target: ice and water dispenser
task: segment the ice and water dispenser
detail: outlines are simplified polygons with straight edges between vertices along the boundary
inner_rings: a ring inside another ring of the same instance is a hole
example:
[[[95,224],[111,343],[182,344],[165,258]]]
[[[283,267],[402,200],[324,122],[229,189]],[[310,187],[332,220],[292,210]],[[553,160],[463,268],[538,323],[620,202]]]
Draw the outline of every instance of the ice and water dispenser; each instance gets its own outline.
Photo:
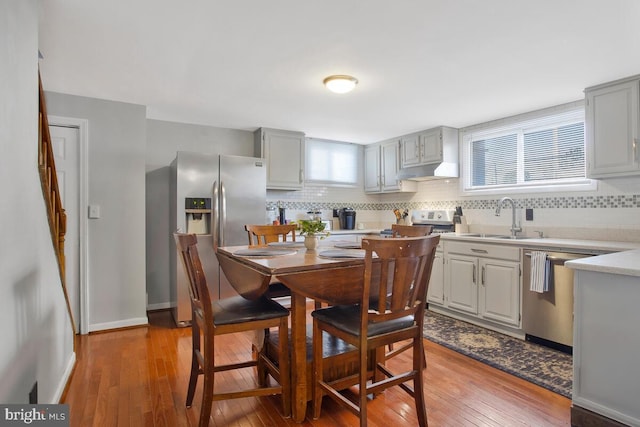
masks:
[[[187,233],[192,234],[211,234],[211,198],[185,198],[185,213],[186,217]]]

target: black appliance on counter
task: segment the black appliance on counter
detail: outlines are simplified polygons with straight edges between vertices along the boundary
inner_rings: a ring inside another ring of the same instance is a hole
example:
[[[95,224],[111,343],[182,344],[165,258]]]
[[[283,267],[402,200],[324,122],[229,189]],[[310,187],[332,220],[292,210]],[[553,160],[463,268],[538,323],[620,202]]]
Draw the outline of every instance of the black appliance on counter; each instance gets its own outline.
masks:
[[[356,211],[352,208],[341,208],[338,212],[339,223],[340,225],[340,229],[344,229],[351,230],[355,229],[356,219]]]

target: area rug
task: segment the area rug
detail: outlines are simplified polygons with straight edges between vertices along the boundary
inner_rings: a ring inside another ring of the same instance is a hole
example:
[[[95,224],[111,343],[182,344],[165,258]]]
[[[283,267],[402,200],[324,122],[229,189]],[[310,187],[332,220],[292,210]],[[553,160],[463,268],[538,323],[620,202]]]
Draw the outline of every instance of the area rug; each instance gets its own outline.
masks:
[[[572,356],[550,348],[515,338],[426,310],[425,316],[424,337],[429,340],[545,388],[571,399],[572,381]]]

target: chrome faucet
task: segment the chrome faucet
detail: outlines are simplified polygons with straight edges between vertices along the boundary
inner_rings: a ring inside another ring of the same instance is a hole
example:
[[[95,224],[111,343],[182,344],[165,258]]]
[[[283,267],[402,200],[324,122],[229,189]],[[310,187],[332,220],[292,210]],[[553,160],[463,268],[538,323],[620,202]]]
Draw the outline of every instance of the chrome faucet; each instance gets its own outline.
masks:
[[[522,228],[516,223],[516,209],[515,204],[512,198],[508,197],[502,197],[498,202],[497,207],[495,213],[496,216],[500,216],[501,208],[505,201],[511,203],[512,213],[511,238],[516,238],[517,232],[521,232]]]

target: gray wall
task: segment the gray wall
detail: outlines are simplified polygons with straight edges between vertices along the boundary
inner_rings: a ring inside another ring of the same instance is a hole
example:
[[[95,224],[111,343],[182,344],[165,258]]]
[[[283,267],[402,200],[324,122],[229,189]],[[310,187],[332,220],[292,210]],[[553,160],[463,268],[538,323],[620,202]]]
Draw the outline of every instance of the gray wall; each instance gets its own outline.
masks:
[[[73,366],[73,331],[65,302],[57,264],[51,239],[37,166],[38,114],[38,12],[38,2],[34,0],[0,1],[0,118],[0,233],[2,240],[0,247],[0,334],[2,341],[0,348],[0,403],[28,403],[28,395],[34,383],[38,382],[38,403],[57,403]]]
[[[145,185],[146,107],[138,105],[94,99],[51,92],[47,92],[48,114],[88,120],[88,203],[101,205],[101,218],[88,220],[88,290],[89,330],[99,330],[147,323],[146,312],[145,277]],[[86,215],[87,206],[79,208]]]
[[[153,120],[147,120],[146,181],[146,275],[149,309],[161,309],[170,307],[170,272],[169,267],[170,247],[173,243],[171,235],[169,214],[170,202],[169,194],[170,178],[170,164],[176,156],[176,151],[192,151],[206,153],[253,156],[253,132]]]

